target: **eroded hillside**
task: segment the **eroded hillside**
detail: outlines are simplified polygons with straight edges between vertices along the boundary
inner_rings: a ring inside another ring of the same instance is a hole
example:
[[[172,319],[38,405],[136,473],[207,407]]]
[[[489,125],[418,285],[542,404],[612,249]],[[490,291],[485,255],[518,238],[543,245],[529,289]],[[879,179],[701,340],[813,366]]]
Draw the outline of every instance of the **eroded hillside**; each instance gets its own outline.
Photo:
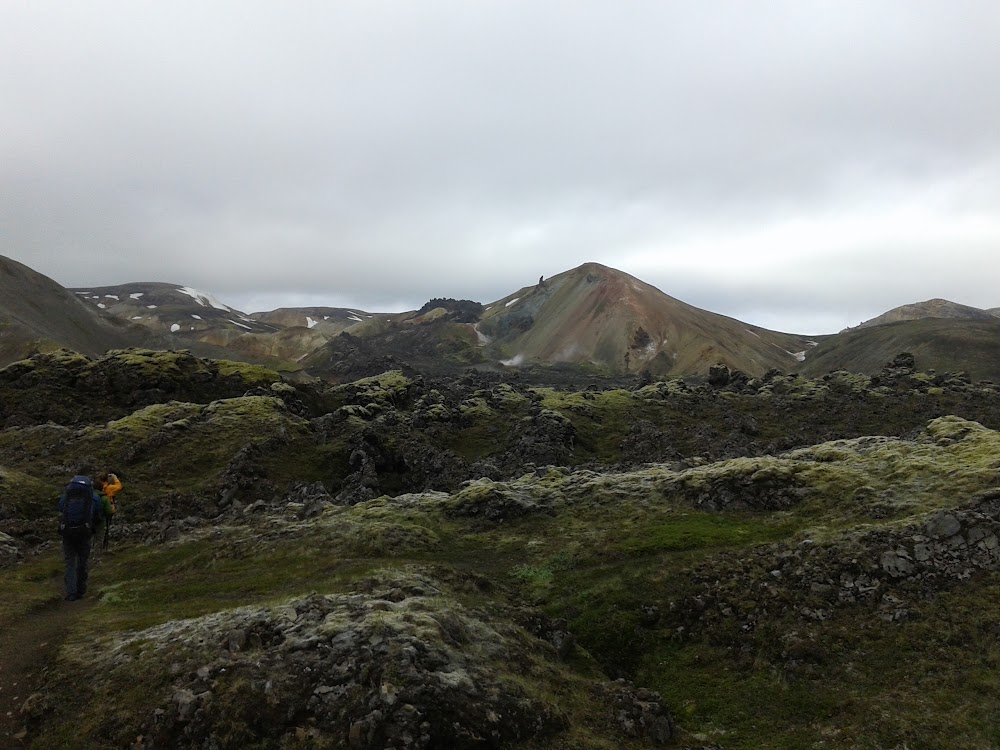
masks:
[[[14,709],[23,746],[54,749],[85,738],[91,747],[436,747],[615,748],[984,747],[995,741],[997,649],[994,600],[1000,589],[1000,391],[990,384],[919,372],[902,356],[874,378],[839,372],[814,380],[776,373],[751,379],[718,367],[701,386],[671,380],[576,392],[475,373],[436,382],[394,371],[330,388],[283,383],[274,372],[174,354],[122,351],[97,360],[42,354],[3,371],[5,428],[0,434],[0,468],[6,488],[0,539],[3,628],[23,630],[40,607],[80,607],[54,640],[50,666]],[[71,473],[114,468],[126,483],[112,549],[93,568],[93,596],[85,602],[49,604],[59,596],[60,557],[51,527],[53,498]],[[83,699],[64,678],[67,673],[93,687]]]

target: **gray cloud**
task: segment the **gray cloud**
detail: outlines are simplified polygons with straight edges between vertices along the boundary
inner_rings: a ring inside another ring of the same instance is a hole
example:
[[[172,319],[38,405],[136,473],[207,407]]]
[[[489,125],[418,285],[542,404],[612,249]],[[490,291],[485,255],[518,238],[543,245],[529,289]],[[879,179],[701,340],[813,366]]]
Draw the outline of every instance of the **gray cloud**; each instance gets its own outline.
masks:
[[[1000,272],[1000,218],[994,218],[1000,180],[1000,48],[994,43],[1000,8],[990,1],[772,2],[757,3],[523,2],[318,3],[178,2],[156,7],[100,0],[77,7],[41,2],[0,6],[0,108],[6,134],[0,145],[0,250],[69,286],[157,279],[198,286],[246,309],[299,304],[341,304],[373,310],[412,307],[435,295],[493,300],[537,279],[594,259],[633,273],[682,300],[760,325],[799,331],[835,330],[900,304],[938,296],[981,306],[1000,305],[988,282]]]

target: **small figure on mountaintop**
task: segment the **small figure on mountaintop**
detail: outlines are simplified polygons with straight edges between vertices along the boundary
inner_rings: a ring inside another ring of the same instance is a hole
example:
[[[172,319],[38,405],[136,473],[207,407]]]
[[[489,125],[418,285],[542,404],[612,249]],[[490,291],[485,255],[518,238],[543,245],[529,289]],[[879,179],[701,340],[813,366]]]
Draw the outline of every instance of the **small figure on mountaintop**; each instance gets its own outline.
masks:
[[[72,478],[59,499],[58,506],[60,513],[59,533],[62,537],[62,545],[65,563],[65,580],[66,600],[74,601],[83,597],[87,590],[91,544],[95,526],[101,520],[103,513],[102,504],[89,476],[77,475]]]
[[[122,489],[122,483],[114,472],[104,472],[99,474],[94,486],[95,491],[99,494],[102,506],[102,522],[95,527],[95,536],[99,536],[103,533],[101,548],[107,550],[109,543],[109,536],[111,523],[117,511],[117,504],[115,497]]]

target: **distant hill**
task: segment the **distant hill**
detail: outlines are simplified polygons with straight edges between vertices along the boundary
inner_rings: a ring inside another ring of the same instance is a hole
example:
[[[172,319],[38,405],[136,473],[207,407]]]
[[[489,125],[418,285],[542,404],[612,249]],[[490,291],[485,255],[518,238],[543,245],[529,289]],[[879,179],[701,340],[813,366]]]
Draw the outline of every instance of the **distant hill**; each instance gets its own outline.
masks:
[[[494,353],[483,348],[486,340],[475,328],[483,306],[471,301],[438,299],[423,306],[420,310],[395,314],[373,315],[332,339],[300,361],[302,366],[312,373],[340,381],[373,375],[391,369],[415,369],[424,373],[441,374],[472,365],[483,365],[495,360]]]
[[[1000,315],[1000,308],[993,310],[985,310],[960,304],[943,299],[937,298],[926,301],[899,306],[861,324],[852,330],[859,328],[868,328],[895,322],[928,318],[971,320],[990,320]]]
[[[266,312],[254,312],[250,316],[253,320],[282,328],[304,327],[329,338],[373,318],[378,314],[352,309],[325,307],[300,307],[298,308],[281,308]]]
[[[851,329],[822,341],[798,369],[802,374],[813,377],[836,369],[869,374],[877,374],[885,363],[901,352],[909,352],[914,355],[918,369],[945,372],[966,371],[973,379],[1000,382],[1000,319],[994,317],[987,319],[972,319],[925,318],[893,322],[871,327]]]
[[[566,362],[608,369],[613,372],[639,372],[645,370],[661,375],[703,374],[718,362],[755,376],[774,368],[787,371],[796,368],[820,338],[775,332],[688,305],[626,273],[595,263],[589,263],[522,289],[488,306],[477,329],[491,347],[503,354],[509,362]]]
[[[81,301],[118,318],[144,327],[161,339],[161,347],[189,349],[203,356],[226,357],[273,364],[277,361],[293,363],[324,343],[330,336],[310,329],[303,314],[301,318],[303,325],[291,328],[253,317],[224,303],[211,293],[183,285],[159,282],[136,282],[113,286],[78,288],[71,290]]]
[[[363,311],[327,307],[281,308],[273,311],[248,314],[226,304],[212,293],[177,284],[158,282],[135,282],[114,286],[76,288],[71,290],[80,300],[112,316],[144,327],[164,338],[173,348],[190,348],[206,355],[220,356],[219,351],[234,357],[253,361],[273,359],[296,362],[323,345],[333,336],[375,316]]]
[[[53,280],[14,260],[0,256],[0,364],[5,365],[38,351],[45,351],[65,347],[93,357],[110,349],[150,345],[150,338],[147,331],[104,313],[100,309],[88,304]]]
[[[112,315],[135,323],[162,334],[178,334],[182,337],[197,338],[206,330],[233,329],[240,332],[272,333],[279,330],[278,326],[254,320],[246,314],[223,303],[210,293],[177,284],[157,282],[135,282],[113,286],[77,288],[69,289],[83,301]]]

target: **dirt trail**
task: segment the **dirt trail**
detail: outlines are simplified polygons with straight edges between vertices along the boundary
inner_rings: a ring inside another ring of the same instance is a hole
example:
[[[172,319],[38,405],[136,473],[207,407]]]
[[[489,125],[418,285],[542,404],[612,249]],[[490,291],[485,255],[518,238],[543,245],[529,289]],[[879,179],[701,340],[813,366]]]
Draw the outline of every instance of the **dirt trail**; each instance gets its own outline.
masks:
[[[25,728],[19,711],[26,699],[37,690],[42,680],[44,668],[53,660],[73,623],[89,606],[89,599],[69,603],[60,599],[48,602],[30,613],[5,625],[0,631],[0,747],[18,748],[21,731]]]

